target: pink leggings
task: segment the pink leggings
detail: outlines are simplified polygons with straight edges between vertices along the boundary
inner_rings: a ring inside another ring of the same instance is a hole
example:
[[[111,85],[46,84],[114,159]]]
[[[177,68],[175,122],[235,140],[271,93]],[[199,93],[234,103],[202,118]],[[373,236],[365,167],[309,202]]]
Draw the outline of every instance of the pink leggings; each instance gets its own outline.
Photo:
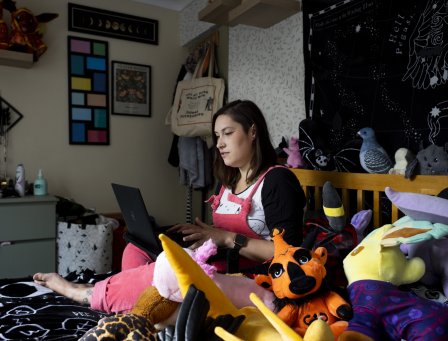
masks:
[[[122,260],[122,271],[102,281],[97,282],[93,288],[91,304],[92,309],[103,311],[107,313],[127,313],[132,309],[139,296],[145,288],[152,285],[153,275],[155,263],[145,252],[131,243],[128,243],[123,253]]]

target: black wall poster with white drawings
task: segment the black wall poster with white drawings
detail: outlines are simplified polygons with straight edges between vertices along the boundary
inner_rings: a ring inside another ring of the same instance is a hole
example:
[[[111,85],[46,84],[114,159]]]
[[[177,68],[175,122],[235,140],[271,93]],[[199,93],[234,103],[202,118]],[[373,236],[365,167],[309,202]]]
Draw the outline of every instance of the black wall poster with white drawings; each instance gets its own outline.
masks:
[[[433,144],[444,146],[448,139],[448,0],[351,0],[340,2],[325,0],[303,0],[304,22],[304,44],[306,79],[307,116],[322,123],[330,139],[329,144],[337,145],[353,139],[360,128],[370,125],[375,131],[378,139],[392,157],[398,148],[405,147],[417,154],[419,148]]]

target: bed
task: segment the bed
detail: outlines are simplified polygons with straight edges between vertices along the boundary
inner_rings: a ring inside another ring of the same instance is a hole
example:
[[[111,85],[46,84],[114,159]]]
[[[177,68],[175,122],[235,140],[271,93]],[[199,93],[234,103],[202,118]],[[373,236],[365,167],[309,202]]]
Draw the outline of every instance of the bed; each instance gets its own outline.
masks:
[[[0,339],[7,340],[77,340],[88,330],[97,324],[98,320],[106,315],[88,308],[48,291],[42,291],[29,282],[30,278],[9,280],[0,280]],[[411,192],[435,195],[448,186],[448,176],[417,176],[411,181],[399,175],[356,173],[345,173],[299,169],[291,169],[298,178],[307,196],[307,209],[312,210],[319,210],[322,206],[322,188],[325,182],[329,180],[340,192],[347,215],[352,216],[355,212],[365,209],[373,209],[373,218],[371,224],[372,229],[397,220],[401,214],[398,209],[390,204],[384,194],[385,187],[390,186],[396,191]],[[88,278],[78,278],[79,281],[94,281],[99,279],[93,275]]]
[[[97,324],[98,320],[108,315],[84,306],[33,283],[30,277],[0,280],[0,339],[5,340],[78,340],[88,330]],[[76,276],[72,275],[70,279],[79,283],[93,282],[104,277],[86,272]]]
[[[392,205],[383,192],[387,186],[392,187],[395,191],[404,192],[409,192],[433,195],[437,195],[444,189],[448,187],[448,176],[436,175],[418,175],[412,180],[406,179],[403,175],[381,174],[357,173],[348,173],[328,171],[322,171],[303,169],[292,169],[292,171],[298,178],[307,197],[307,209],[312,210],[317,210],[322,208],[322,187],[326,181],[331,181],[334,187],[339,190],[345,209],[349,217],[361,210],[368,209],[372,209],[373,213],[372,222],[372,228],[396,221],[402,214],[396,206]]]

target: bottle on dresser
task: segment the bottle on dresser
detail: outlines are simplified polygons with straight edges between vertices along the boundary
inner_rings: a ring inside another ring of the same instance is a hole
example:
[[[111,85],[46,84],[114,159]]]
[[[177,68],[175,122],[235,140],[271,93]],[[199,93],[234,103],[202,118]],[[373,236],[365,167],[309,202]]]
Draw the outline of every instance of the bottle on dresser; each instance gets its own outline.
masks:
[[[17,193],[20,197],[23,197],[25,194],[25,171],[24,167],[22,163],[21,163],[17,165],[16,170],[15,186],[14,187]]]
[[[39,169],[37,177],[34,182],[33,187],[33,191],[35,196],[40,196],[47,195],[47,182],[43,175],[42,169]]]

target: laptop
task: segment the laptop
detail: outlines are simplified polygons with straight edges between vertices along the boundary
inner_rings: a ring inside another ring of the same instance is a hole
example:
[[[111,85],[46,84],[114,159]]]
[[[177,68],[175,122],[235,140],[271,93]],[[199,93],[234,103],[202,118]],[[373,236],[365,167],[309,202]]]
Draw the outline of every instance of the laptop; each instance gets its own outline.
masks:
[[[124,236],[125,241],[132,243],[146,252],[154,261],[159,253],[163,251],[158,235],[161,233],[166,233],[166,230],[173,225],[159,227],[154,218],[148,212],[140,191],[138,188],[112,183],[113,190],[127,227],[127,231]],[[182,240],[182,235],[178,233],[169,233],[168,236],[183,247],[187,247],[192,244]]]

